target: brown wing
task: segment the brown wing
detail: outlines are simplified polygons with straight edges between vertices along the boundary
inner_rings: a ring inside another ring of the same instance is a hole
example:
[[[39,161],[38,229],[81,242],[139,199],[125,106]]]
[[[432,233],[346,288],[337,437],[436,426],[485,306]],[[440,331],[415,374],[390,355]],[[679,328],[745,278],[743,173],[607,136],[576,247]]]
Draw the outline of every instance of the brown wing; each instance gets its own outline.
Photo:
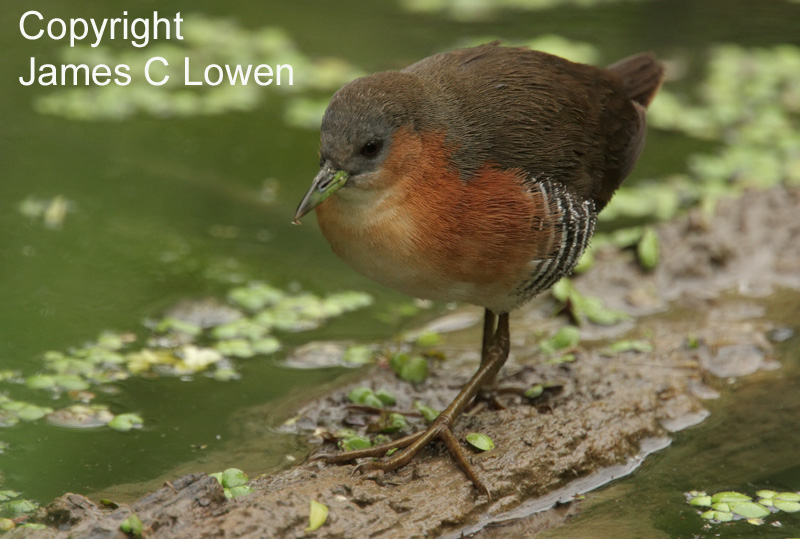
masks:
[[[605,206],[613,193],[632,168],[643,146],[645,126],[644,107],[656,92],[661,79],[661,66],[649,55],[639,55],[615,64],[607,70],[572,62],[541,52],[490,44],[479,47],[448,52],[427,58],[405,69],[434,84],[440,90],[440,103],[449,108],[447,132],[454,151],[453,157],[464,179],[489,161],[504,169],[518,168],[526,171],[533,180],[548,178],[559,181],[577,195],[594,200],[598,210]]]

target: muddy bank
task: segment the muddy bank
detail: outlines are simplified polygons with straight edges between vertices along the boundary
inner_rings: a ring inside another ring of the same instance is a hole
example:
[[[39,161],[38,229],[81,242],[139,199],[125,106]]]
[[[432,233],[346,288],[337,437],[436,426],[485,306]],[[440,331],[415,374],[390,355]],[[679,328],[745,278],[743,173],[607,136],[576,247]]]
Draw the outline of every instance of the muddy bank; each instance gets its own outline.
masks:
[[[718,377],[742,376],[763,368],[774,368],[767,334],[774,329],[756,298],[778,287],[800,287],[800,189],[752,193],[746,199],[722,202],[712,220],[696,213],[658,228],[663,257],[655,273],[642,273],[630,253],[600,252],[594,269],[574,281],[582,293],[602,298],[609,306],[630,313],[634,319],[608,327],[584,326],[575,362],[548,365],[537,344],[566,321],[552,317],[554,302],[544,296],[512,316],[512,356],[501,374],[502,385],[525,386],[549,381],[563,388],[531,404],[507,400],[508,408],[498,411],[481,410],[458,421],[455,433],[461,438],[472,430],[489,434],[497,446],[493,451],[473,455],[473,464],[492,490],[492,501],[482,497],[440,447],[432,446],[409,466],[385,476],[351,476],[352,466],[327,466],[308,462],[276,475],[252,481],[256,493],[230,502],[214,479],[201,474],[181,477],[155,492],[116,509],[102,509],[82,495],[66,494],[41,511],[38,520],[54,527],[38,536],[123,537],[118,524],[134,511],[143,522],[147,537],[304,537],[311,498],[330,507],[328,520],[315,537],[403,537],[451,535],[482,530],[493,521],[500,522],[537,510],[625,472],[639,461],[643,449],[663,447],[671,432],[704,419],[704,399],[713,398]],[[399,398],[395,408],[409,410],[418,399],[438,408],[444,407],[473,372],[478,360],[479,325],[448,333],[441,348],[447,359],[433,363],[431,376],[417,389],[399,380],[387,368],[378,366],[363,380],[315,400],[300,410],[297,425],[335,428],[355,412],[345,409],[347,393],[355,384],[386,388]],[[610,340],[647,338],[653,351],[609,354],[603,350]],[[564,518],[576,503],[543,514],[534,525],[544,529]],[[466,307],[455,314],[468,317],[480,311]],[[37,536],[22,529],[8,536]]]

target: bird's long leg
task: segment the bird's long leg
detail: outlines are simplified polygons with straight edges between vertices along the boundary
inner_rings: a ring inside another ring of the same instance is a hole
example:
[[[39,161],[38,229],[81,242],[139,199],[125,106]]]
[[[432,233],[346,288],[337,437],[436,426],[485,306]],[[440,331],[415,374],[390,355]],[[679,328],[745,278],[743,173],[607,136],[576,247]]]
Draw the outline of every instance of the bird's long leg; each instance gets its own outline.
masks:
[[[487,406],[492,409],[498,410],[505,409],[505,406],[500,402],[494,389],[495,381],[494,377],[486,381],[484,385],[479,391],[476,399],[472,401],[467,410],[468,413],[476,413]],[[485,363],[489,355],[489,350],[492,344],[496,332],[497,322],[497,315],[488,309],[485,309],[482,344],[481,365]]]
[[[496,329],[489,345],[485,349],[485,354],[478,370],[444,411],[439,414],[428,429],[386,444],[367,449],[332,455],[320,455],[315,458],[331,463],[339,463],[351,461],[358,458],[383,456],[389,449],[404,448],[399,453],[383,460],[363,463],[356,467],[356,471],[362,472],[380,470],[385,472],[392,471],[410,462],[419,451],[436,437],[442,440],[450,453],[478,490],[489,496],[489,491],[485,484],[479,479],[452,430],[455,421],[467,405],[472,401],[479,391],[487,382],[491,382],[508,357],[509,349],[509,329],[508,314],[501,314],[498,318]],[[487,311],[486,320],[491,316],[494,323],[494,314]],[[485,328],[490,323],[486,321]]]
[[[496,314],[488,309],[485,309],[482,343],[481,366],[485,362],[496,331]]]

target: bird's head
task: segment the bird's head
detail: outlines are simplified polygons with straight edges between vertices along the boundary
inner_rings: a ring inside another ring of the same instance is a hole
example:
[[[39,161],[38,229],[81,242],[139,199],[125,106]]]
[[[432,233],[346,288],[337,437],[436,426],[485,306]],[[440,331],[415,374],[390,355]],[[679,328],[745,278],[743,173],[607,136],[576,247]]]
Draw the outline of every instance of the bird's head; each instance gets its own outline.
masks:
[[[322,119],[320,151],[320,169],[311,186],[296,210],[294,222],[299,224],[299,219],[341,190],[356,191],[374,191],[388,186],[393,180],[392,174],[386,174],[383,167],[394,149],[395,135],[401,127],[413,132],[423,127],[425,115],[429,108],[423,86],[416,76],[401,72],[384,72],[357,79],[341,88],[333,97]]]

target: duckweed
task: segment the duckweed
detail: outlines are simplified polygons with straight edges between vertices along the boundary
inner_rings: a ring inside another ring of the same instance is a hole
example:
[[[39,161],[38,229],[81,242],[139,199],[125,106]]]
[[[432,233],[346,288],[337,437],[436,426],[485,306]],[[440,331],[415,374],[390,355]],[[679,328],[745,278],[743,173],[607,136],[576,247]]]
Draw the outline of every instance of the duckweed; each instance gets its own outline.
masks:
[[[309,526],[305,528],[304,532],[311,532],[315,531],[324,525],[327,519],[329,512],[329,508],[325,505],[314,500],[310,500],[309,522]]]
[[[370,439],[363,436],[353,435],[348,437],[344,438],[339,441],[339,446],[342,450],[347,451],[351,451],[355,450],[366,449],[372,447],[372,443]]]
[[[377,396],[373,390],[367,387],[358,387],[350,391],[348,395],[348,399],[351,403],[359,405],[368,406],[376,408],[383,408],[385,403],[384,400]]]
[[[424,404],[420,401],[414,401],[414,408],[419,411],[425,421],[429,424],[433,422],[439,414],[439,412],[433,408],[429,406]]]
[[[232,360],[273,355],[283,347],[275,331],[299,331],[320,326],[329,319],[371,304],[373,298],[361,292],[340,292],[321,297],[301,291],[286,292],[258,281],[230,289],[227,296],[233,306],[200,302],[183,317],[174,312],[160,320],[144,322],[151,333],[145,340],[133,333],[102,332],[94,341],[63,351],[48,351],[43,354],[39,373],[22,378],[18,372],[1,373],[0,383],[25,385],[31,390],[48,392],[57,399],[65,394],[79,395],[83,403],[64,406],[59,409],[16,400],[0,392],[0,427],[10,427],[22,421],[35,421],[45,417],[53,425],[77,428],[108,427],[121,431],[128,431],[143,426],[142,417],[129,413],[114,414],[106,405],[89,403],[95,396],[89,388],[126,379],[132,376],[188,376],[204,373],[222,382],[240,377]],[[364,346],[347,349],[353,365],[368,362],[372,357],[372,349]],[[390,400],[390,394],[372,395],[371,405],[382,406]],[[224,316],[214,316],[214,310],[224,311]]]
[[[550,355],[556,354],[558,351],[574,347],[580,342],[580,330],[574,326],[564,326],[557,331],[552,337],[540,343],[540,350],[544,353]]]
[[[135,537],[142,537],[143,531],[143,524],[138,516],[134,513],[133,513],[120,523],[120,530],[125,533],[131,535]]]
[[[414,384],[421,383],[428,377],[428,366],[427,361],[424,357],[417,355],[410,356],[404,353],[397,353],[392,356],[390,360],[390,366],[400,379]]]
[[[544,386],[540,384],[535,384],[529,388],[524,392],[524,396],[530,399],[534,399],[540,396],[544,393]]]
[[[109,427],[115,430],[125,432],[142,426],[144,421],[139,415],[131,413],[125,413],[115,416],[108,424]]]
[[[371,425],[370,426],[369,430],[387,434],[397,432],[406,427],[407,423],[406,417],[402,414],[398,413],[383,413],[377,422]]]
[[[640,265],[647,271],[651,271],[655,269],[659,262],[660,250],[660,246],[659,239],[655,231],[652,227],[645,227],[641,237],[637,245],[637,255]]]
[[[575,287],[569,278],[562,278],[552,289],[552,295],[557,301],[561,302],[576,323],[580,325],[588,321],[600,325],[612,325],[630,318],[626,313],[606,308],[599,298],[582,295]]]
[[[55,197],[48,199],[33,198],[29,196],[19,203],[18,209],[21,214],[27,217],[32,221],[39,222],[49,229],[60,229],[65,221],[67,214],[74,211],[75,207],[74,203],[66,198],[62,195],[56,195]]]
[[[647,353],[653,351],[653,346],[649,341],[643,340],[621,340],[615,342],[601,350],[602,355],[613,356],[622,353],[629,352]]]
[[[495,445],[492,439],[488,436],[482,433],[473,433],[466,434],[466,439],[468,443],[477,449],[481,451],[489,451],[495,448]]]
[[[735,520],[744,520],[753,525],[760,525],[764,523],[763,519],[771,514],[782,511],[788,513],[800,512],[800,493],[792,492],[779,492],[768,490],[760,490],[755,493],[759,500],[753,501],[752,497],[746,494],[734,491],[725,491],[710,495],[703,491],[693,491],[686,493],[686,498],[689,505],[701,508],[709,507],[701,512],[700,516],[704,519],[714,522],[727,522]]]
[[[225,496],[230,499],[247,495],[252,493],[255,490],[248,484],[250,480],[246,473],[239,469],[235,468],[228,468],[222,472],[217,472],[208,474],[210,477],[214,477],[220,484],[223,488]]]

